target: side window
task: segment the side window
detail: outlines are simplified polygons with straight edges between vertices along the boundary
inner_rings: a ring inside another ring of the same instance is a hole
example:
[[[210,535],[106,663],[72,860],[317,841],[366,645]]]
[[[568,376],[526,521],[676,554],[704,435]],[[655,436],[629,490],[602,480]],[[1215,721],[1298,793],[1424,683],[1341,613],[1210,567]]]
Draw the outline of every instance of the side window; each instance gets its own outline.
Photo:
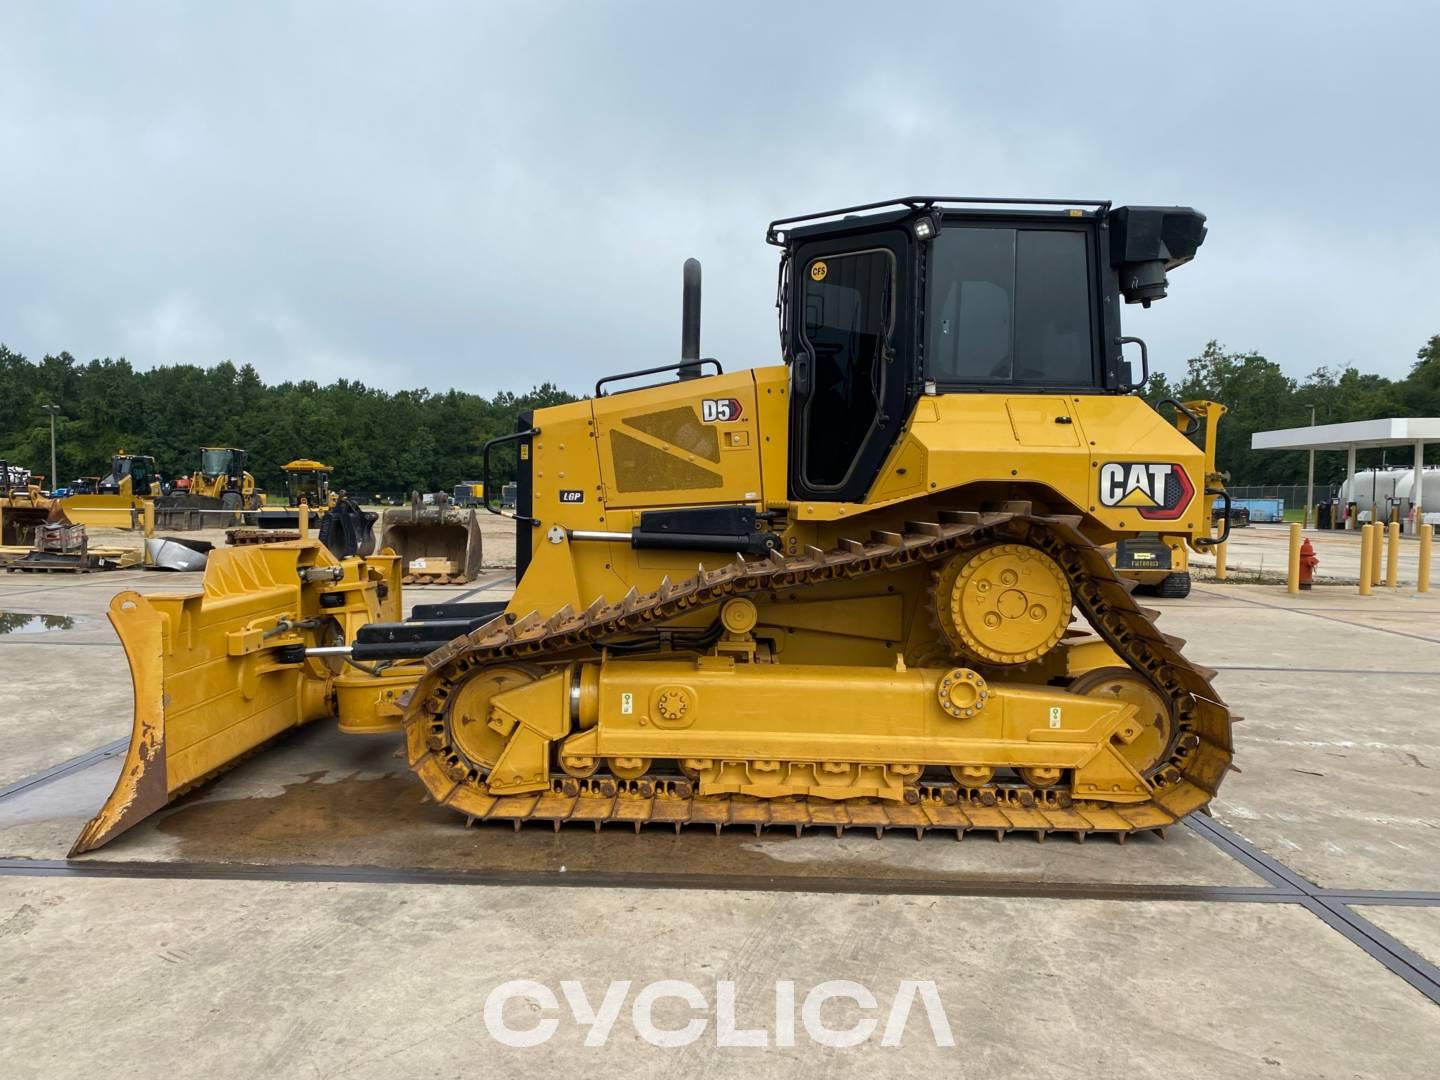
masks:
[[[1042,386],[1086,386],[1097,382],[1092,319],[1093,291],[1090,277],[1086,235],[1077,229],[944,227],[932,245],[929,270],[930,290],[926,353],[928,377],[944,385],[1016,384]]]
[[[1086,384],[1095,381],[1093,336],[1090,316],[1091,300],[1085,235],[1078,231],[1030,229],[1018,231],[1016,241],[1015,330],[1016,382]]]
[[[884,383],[884,359],[893,322],[895,260],[889,250],[870,250],[812,258],[803,267],[803,341],[812,358],[811,388],[805,414],[803,465],[805,480],[814,486],[834,486],[844,482],[879,412]]]
[[[934,244],[930,274],[933,283],[929,356],[933,378],[941,382],[1007,382],[1013,377],[1012,293],[1015,258],[1015,233],[1011,229],[945,229]]]

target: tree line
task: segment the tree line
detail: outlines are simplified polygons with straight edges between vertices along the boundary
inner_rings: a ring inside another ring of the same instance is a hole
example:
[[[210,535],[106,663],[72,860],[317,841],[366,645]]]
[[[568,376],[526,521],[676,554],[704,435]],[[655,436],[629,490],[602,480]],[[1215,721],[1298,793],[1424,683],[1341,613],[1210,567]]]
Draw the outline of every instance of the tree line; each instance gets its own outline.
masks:
[[[1310,425],[1312,414],[1317,425],[1395,417],[1440,416],[1440,335],[1434,335],[1418,351],[1408,375],[1398,380],[1348,367],[1339,370],[1323,367],[1298,380],[1284,374],[1279,365],[1256,351],[1231,352],[1212,339],[1197,357],[1189,359],[1185,376],[1172,380],[1161,374],[1153,375],[1144,393],[1154,406],[1165,399],[1218,401],[1229,408],[1219,427],[1217,467],[1230,473],[1233,485],[1286,484],[1305,483],[1308,451],[1254,451],[1250,447],[1253,432]],[[1315,479],[1317,485],[1341,482],[1345,476],[1345,452],[1317,452]],[[1361,450],[1357,456],[1357,468],[1412,464],[1412,451],[1408,447],[1397,450]],[[1427,448],[1427,464],[1440,464],[1440,445]]]
[[[136,371],[126,359],[96,359],[84,364],[65,352],[34,362],[0,344],[0,457],[37,473],[50,472],[50,420],[42,405],[59,404],[56,427],[58,477],[46,483],[63,485],[80,476],[105,476],[116,451],[152,455],[167,481],[197,470],[201,446],[242,448],[249,451],[248,468],[263,489],[284,491],[283,464],[297,458],[315,458],[335,468],[331,482],[357,496],[443,490],[481,477],[481,447],[489,438],[514,431],[518,415],[530,409],[577,400],[547,381],[521,396],[503,391],[490,398],[453,389],[435,394],[423,388],[389,393],[347,379],[323,386],[309,380],[267,385],[252,366],[226,362],[207,368],[183,364]],[[496,455],[496,482],[511,478],[514,456]]]
[[[578,399],[547,381],[522,396],[503,391],[491,397],[460,391],[407,390],[390,393],[347,379],[323,386],[308,380],[267,385],[251,365],[179,365],[137,370],[125,359],[95,359],[83,364],[65,351],[34,362],[0,344],[0,457],[39,473],[49,472],[49,417],[41,406],[57,404],[57,483],[108,473],[111,455],[119,450],[155,456],[161,474],[171,479],[196,470],[201,446],[231,446],[250,450],[249,468],[263,488],[284,490],[283,464],[295,458],[313,457],[335,467],[334,483],[358,495],[440,490],[481,476],[481,448],[487,439],[512,431],[522,411]],[[1356,370],[1322,368],[1297,381],[1257,351],[1234,352],[1211,340],[1178,379],[1155,374],[1144,394],[1151,403],[1206,398],[1227,404],[1229,411],[1220,426],[1218,461],[1236,484],[1302,483],[1305,473],[1304,452],[1252,452],[1249,438],[1254,431],[1310,424],[1312,406],[1316,424],[1399,416],[1440,415],[1440,335],[1435,335],[1419,351],[1410,372],[1399,380]],[[1343,453],[1317,455],[1316,483],[1339,481],[1345,472]],[[514,460],[498,454],[495,480],[509,479]],[[1360,467],[1382,464],[1382,451],[1361,451]],[[1392,453],[1388,463],[1409,464],[1408,452]],[[1431,463],[1440,462],[1440,447],[1431,447]]]

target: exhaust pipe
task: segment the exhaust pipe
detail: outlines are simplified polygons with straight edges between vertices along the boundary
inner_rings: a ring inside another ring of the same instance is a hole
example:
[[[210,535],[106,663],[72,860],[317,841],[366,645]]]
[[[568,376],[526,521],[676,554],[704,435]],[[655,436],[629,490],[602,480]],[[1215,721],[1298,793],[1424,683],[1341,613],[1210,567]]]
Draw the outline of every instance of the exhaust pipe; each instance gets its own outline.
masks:
[[[681,366],[678,377],[682,380],[699,378],[701,374],[700,357],[701,283],[701,264],[697,259],[689,258],[684,263],[683,274]]]

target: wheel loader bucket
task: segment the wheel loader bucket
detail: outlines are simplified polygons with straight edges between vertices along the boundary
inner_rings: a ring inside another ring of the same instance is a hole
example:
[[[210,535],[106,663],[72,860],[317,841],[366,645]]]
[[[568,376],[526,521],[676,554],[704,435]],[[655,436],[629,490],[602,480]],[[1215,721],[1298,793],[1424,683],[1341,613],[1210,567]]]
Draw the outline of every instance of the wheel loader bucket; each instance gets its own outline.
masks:
[[[337,661],[297,655],[297,647],[346,642],[356,626],[380,617],[398,617],[398,567],[383,555],[373,567],[359,560],[338,561],[316,540],[289,543],[218,549],[211,553],[201,592],[146,596],[126,591],[113,598],[108,614],[126,652],[134,690],[134,718],[129,748],[112,793],[76,839],[71,856],[93,850],[279,734],[331,713],[331,692]],[[376,590],[374,581],[389,577],[394,589]]]
[[[28,547],[33,545],[39,527],[46,524],[71,524],[62,511],[58,503],[34,503],[22,500],[0,500],[0,546]]]
[[[451,507],[412,507],[386,511],[383,517],[381,547],[393,549],[399,555],[405,580],[438,579],[454,583],[462,583],[478,577],[482,564],[482,540],[475,510],[462,511]]]

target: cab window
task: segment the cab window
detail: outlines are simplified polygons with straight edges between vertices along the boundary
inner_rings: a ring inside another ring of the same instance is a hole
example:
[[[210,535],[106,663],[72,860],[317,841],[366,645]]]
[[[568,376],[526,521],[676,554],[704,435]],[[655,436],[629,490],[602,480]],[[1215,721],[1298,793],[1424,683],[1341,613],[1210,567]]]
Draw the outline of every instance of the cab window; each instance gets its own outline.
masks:
[[[926,350],[926,377],[940,385],[1094,386],[1098,381],[1092,308],[1095,304],[1086,234],[1078,229],[987,227],[945,227],[932,242],[928,272],[929,287]]]
[[[804,481],[815,487],[831,487],[844,483],[880,412],[884,392],[885,358],[893,323],[895,260],[890,250],[869,250],[818,257],[803,265],[803,341],[813,360],[810,396],[806,407],[803,460]]]

